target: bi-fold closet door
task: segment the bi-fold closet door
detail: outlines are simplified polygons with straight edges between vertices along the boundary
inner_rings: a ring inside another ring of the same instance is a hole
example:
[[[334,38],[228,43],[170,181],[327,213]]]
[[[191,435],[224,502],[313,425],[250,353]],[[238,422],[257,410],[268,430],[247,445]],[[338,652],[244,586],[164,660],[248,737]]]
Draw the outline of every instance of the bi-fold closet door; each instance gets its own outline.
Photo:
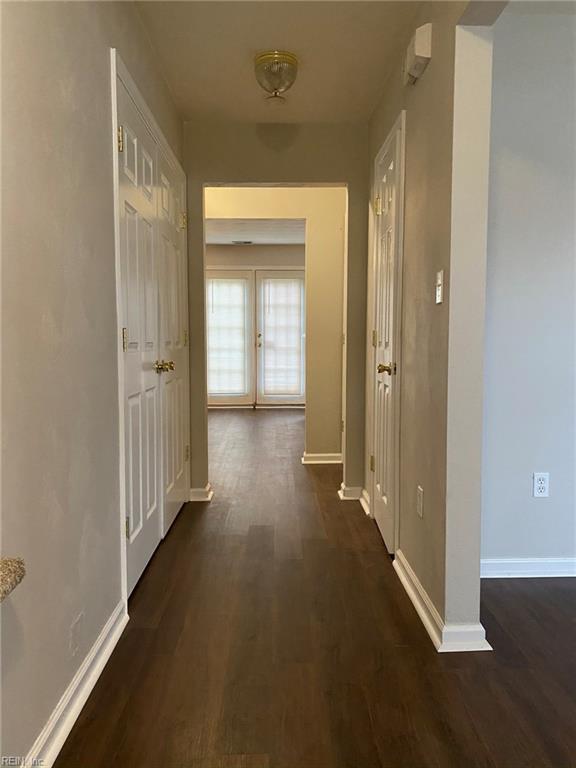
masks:
[[[188,353],[187,256],[185,222],[185,178],[182,170],[163,149],[123,82],[117,78],[118,154],[118,212],[120,243],[119,307],[122,332],[122,367],[120,379],[123,388],[124,472],[126,523],[127,588],[131,592],[159,543],[189,495],[189,376]]]
[[[208,350],[208,392],[210,405],[296,405],[305,403],[305,302],[304,271],[298,270],[215,270],[206,272],[206,295]]]

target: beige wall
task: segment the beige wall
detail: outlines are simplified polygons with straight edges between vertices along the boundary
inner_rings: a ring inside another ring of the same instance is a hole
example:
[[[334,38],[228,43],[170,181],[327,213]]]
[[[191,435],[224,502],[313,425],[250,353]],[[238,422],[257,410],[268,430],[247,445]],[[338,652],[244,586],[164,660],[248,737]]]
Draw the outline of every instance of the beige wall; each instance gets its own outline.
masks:
[[[427,22],[433,23],[432,59],[422,78],[413,86],[403,86],[400,60],[386,87],[385,95],[371,122],[370,141],[372,162],[402,109],[406,109],[406,152],[402,348],[400,492],[400,547],[439,611],[444,612],[445,558],[446,461],[448,334],[448,299],[441,306],[434,303],[435,273],[443,268],[448,284],[450,263],[453,97],[454,78],[455,26],[466,3],[431,3],[424,3],[415,27]],[[424,518],[420,519],[415,510],[416,488],[419,484],[424,488]]]
[[[512,3],[494,27],[494,70],[488,256],[486,353],[485,368],[485,429],[483,493],[483,558],[576,558],[575,417],[575,370],[576,202],[576,13],[574,4]],[[550,498],[532,498],[532,473],[536,471],[550,472]]]
[[[280,267],[291,268],[305,268],[305,245],[207,245],[205,252],[206,267],[227,267],[231,269]]]
[[[347,184],[349,204],[348,229],[348,296],[346,373],[347,377],[346,418],[350,427],[346,433],[346,483],[355,486],[362,485],[365,360],[365,310],[367,239],[368,171],[367,126],[349,124],[265,125],[209,123],[196,122],[184,124],[184,166],[188,176],[191,336],[191,372],[192,402],[191,423],[192,445],[192,486],[204,487],[208,480],[207,451],[205,334],[203,288],[203,257],[202,191],[204,183],[229,184],[242,183]]]
[[[306,293],[306,411],[305,452],[309,454],[339,454],[341,449],[343,292],[345,257],[345,235],[347,192],[343,187],[284,188],[212,187],[205,190],[205,213],[207,218],[306,219],[305,271]]]
[[[116,46],[177,153],[180,148],[180,124],[133,6],[128,3],[40,3],[2,3],[2,251],[3,263],[2,308],[3,347],[2,370],[2,553],[25,557],[27,578],[2,606],[2,754],[25,756],[121,598],[115,280],[109,46]],[[78,652],[72,657],[69,644],[69,627],[82,614]]]

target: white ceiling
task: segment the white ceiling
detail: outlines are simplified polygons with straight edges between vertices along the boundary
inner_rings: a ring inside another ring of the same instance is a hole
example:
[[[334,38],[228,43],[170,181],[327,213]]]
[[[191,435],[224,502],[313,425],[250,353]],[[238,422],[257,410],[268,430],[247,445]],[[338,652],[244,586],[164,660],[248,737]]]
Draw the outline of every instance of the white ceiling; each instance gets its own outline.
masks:
[[[207,245],[228,245],[247,241],[257,245],[275,244],[279,245],[300,244],[305,244],[305,220],[301,219],[205,219],[205,239]]]
[[[414,20],[421,3],[404,0],[397,2],[325,2],[319,1],[233,2],[153,1],[136,3],[159,59],[161,68],[182,117],[188,121],[199,118],[245,122],[354,122],[367,120],[378,101],[394,63],[405,48],[414,28]],[[294,51],[300,62],[298,77],[284,104],[267,102],[254,77],[253,59],[256,52],[273,48]]]

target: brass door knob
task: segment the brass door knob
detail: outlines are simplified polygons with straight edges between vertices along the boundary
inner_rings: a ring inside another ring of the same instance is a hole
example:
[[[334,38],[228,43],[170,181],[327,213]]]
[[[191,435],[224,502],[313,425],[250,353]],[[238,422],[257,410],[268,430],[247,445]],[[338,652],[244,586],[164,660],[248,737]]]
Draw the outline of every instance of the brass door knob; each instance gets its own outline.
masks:
[[[377,369],[377,374],[387,373],[388,375],[392,375],[396,373],[396,363],[391,363],[390,365],[378,364]]]
[[[161,373],[175,370],[175,365],[174,361],[157,360],[153,365],[154,369],[157,374],[161,374]]]

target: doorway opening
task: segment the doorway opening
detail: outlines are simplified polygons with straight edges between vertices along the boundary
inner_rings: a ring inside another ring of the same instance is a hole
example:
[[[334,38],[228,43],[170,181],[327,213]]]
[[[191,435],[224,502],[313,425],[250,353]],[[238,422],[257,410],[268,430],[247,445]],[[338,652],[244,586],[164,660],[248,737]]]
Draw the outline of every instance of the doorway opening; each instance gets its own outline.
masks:
[[[346,186],[208,186],[204,186],[204,236],[207,366],[207,405],[212,414],[224,408],[278,409],[301,408],[304,425],[303,464],[342,464],[343,408],[343,372],[344,348],[347,191]]]

